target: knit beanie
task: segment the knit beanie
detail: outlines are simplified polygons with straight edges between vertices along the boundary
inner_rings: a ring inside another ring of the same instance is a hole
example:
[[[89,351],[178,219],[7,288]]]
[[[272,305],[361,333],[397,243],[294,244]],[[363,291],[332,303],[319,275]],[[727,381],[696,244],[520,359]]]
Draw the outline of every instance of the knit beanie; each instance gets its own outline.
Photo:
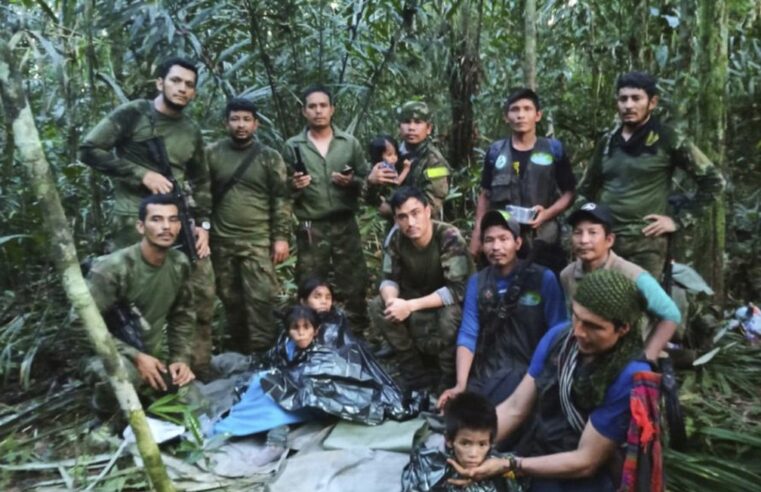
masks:
[[[615,324],[624,323],[634,328],[644,309],[644,301],[634,282],[623,274],[612,270],[600,269],[584,276],[573,300],[579,304],[599,316]]]

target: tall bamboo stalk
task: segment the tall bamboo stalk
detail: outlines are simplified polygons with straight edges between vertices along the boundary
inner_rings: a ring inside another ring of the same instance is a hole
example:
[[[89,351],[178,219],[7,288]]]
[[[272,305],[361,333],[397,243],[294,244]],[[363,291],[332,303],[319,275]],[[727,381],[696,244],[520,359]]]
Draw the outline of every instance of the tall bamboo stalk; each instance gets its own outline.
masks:
[[[160,492],[175,491],[160,457],[159,449],[152,436],[136,391],[129,381],[126,368],[98,310],[82,275],[73,240],[48,163],[45,156],[31,110],[24,92],[17,62],[13,59],[10,48],[5,40],[0,39],[0,92],[7,120],[12,123],[14,139],[20,162],[28,171],[34,194],[43,210],[44,225],[53,250],[52,254],[67,296],[82,320],[89,339],[97,354],[103,361],[110,382],[117,398],[136,436],[137,444],[153,488]]]

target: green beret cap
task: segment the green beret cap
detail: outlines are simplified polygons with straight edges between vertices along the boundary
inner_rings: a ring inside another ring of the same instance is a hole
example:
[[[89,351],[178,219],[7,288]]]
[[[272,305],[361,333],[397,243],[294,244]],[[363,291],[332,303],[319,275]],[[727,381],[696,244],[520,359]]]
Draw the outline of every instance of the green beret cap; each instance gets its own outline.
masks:
[[[601,269],[584,276],[574,297],[574,301],[599,316],[611,322],[618,321],[629,324],[633,329],[643,312],[644,306],[644,300],[634,282],[623,274],[617,271]]]

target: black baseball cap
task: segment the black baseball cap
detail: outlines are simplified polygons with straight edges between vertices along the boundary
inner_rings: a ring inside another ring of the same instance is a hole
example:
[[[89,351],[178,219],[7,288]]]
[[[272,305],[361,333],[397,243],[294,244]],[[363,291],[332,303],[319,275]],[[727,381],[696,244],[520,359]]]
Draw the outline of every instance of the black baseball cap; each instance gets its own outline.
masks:
[[[487,212],[483,217],[481,221],[481,240],[486,230],[486,229],[492,226],[498,225],[506,228],[513,234],[514,238],[520,237],[520,225],[511,215],[508,211],[495,209]]]
[[[610,209],[605,205],[592,202],[587,202],[569,216],[568,222],[572,227],[582,220],[589,220],[595,223],[598,223],[610,230],[613,225],[612,215]]]

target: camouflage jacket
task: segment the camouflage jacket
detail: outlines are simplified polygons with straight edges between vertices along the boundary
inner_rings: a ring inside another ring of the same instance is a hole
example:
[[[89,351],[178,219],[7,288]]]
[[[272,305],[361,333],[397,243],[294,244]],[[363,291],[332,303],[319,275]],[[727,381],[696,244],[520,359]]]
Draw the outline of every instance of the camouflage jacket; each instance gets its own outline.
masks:
[[[202,137],[199,127],[183,114],[172,117],[156,111],[151,100],[136,100],[121,105],[114,110],[89,132],[80,146],[80,161],[113,178],[115,198],[114,214],[137,216],[139,201],[150,192],[142,184],[143,176],[149,171],[161,172],[160,166],[151,159],[145,141],[155,136],[163,137],[173,174],[184,189],[192,195],[192,204],[197,221],[209,220],[211,201],[208,171],[204,159]]]
[[[149,328],[142,334],[147,353],[167,363],[184,362],[189,364],[195,329],[195,310],[193,305],[192,290],[188,281],[191,267],[187,257],[178,250],[171,249],[162,265],[158,267],[149,264],[143,259],[139,243],[96,259],[88,275],[88,286],[99,310],[103,313],[118,303],[132,304],[138,309]],[[131,359],[138,353],[137,349],[115,338],[114,339],[121,354]]]
[[[222,239],[242,239],[251,241],[255,245],[268,246],[275,240],[289,240],[290,236],[291,207],[287,182],[286,168],[280,153],[255,141],[247,147],[238,147],[229,137],[207,146],[206,159],[209,167],[214,203],[212,214],[212,237]],[[253,160],[239,179],[229,189],[220,200],[218,196],[222,188],[232,177],[243,161],[253,156]]]
[[[466,243],[458,229],[454,226],[443,222],[433,221],[433,237],[426,247],[419,249],[396,227],[390,234],[386,242],[382,270],[383,282],[392,283],[398,286],[401,297],[406,299],[422,297],[434,292],[438,293],[446,305],[457,303],[461,304],[464,297],[466,284],[473,267]]]

